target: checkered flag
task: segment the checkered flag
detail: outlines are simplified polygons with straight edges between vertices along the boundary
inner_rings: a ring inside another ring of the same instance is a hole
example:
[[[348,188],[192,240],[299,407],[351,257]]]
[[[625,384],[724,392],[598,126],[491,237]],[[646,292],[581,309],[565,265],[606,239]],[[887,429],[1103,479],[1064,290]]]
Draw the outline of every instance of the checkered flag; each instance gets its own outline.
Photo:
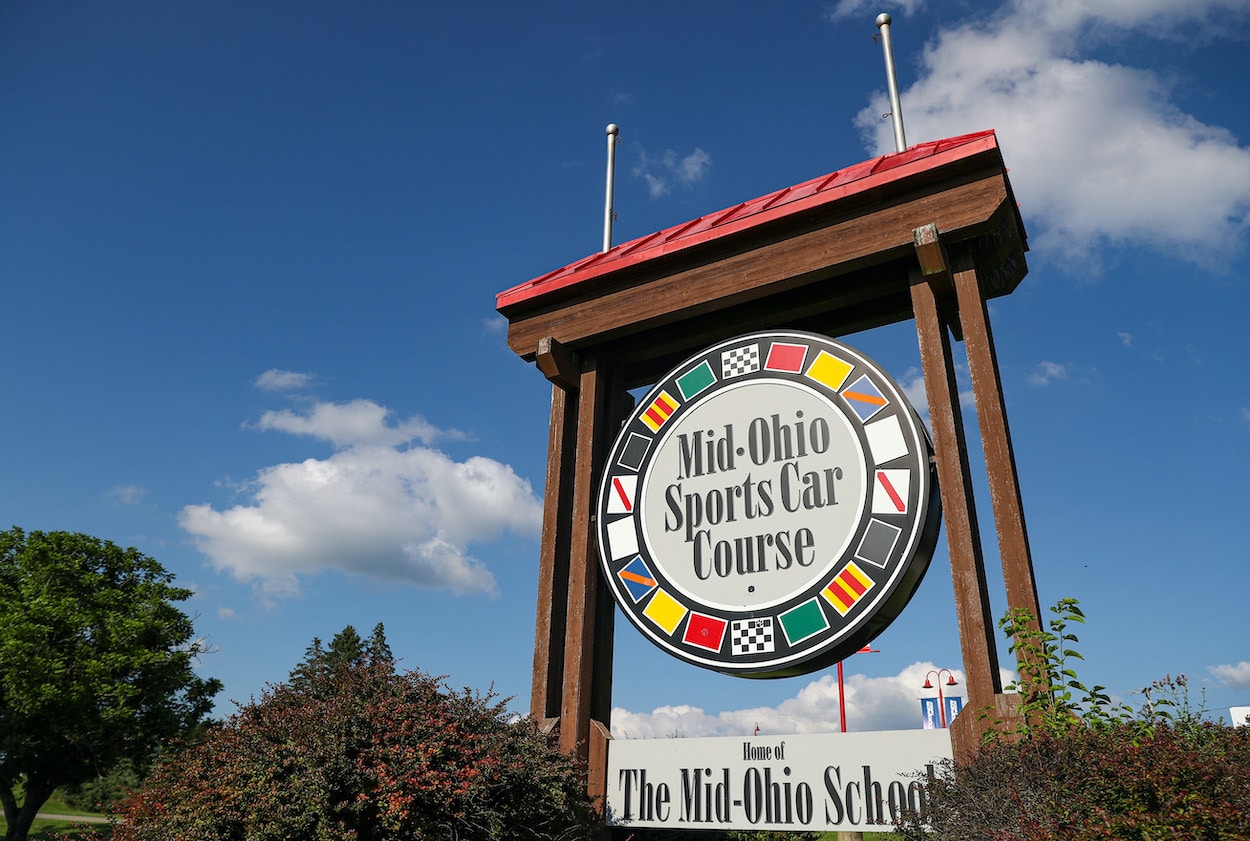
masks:
[[[760,369],[760,356],[758,344],[752,344],[722,352],[722,380],[755,372]]]
[[[731,642],[732,654],[736,656],[773,652],[775,648],[774,641],[774,630],[772,617],[733,620],[731,627]]]

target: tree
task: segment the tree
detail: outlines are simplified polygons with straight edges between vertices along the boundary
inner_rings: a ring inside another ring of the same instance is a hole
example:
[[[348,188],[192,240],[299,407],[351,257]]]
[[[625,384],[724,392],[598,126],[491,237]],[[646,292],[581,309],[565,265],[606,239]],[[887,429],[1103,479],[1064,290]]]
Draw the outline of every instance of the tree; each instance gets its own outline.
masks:
[[[304,659],[292,669],[289,679],[293,686],[303,691],[317,692],[331,683],[330,678],[342,668],[355,668],[369,663],[377,664],[394,672],[394,657],[386,640],[383,623],[378,622],[368,640],[362,640],[353,626],[349,625],[333,637],[328,648],[324,648],[320,638],[314,637],[313,642],[306,648]]]
[[[379,841],[386,839],[589,839],[592,822],[581,769],[527,719],[516,719],[493,694],[449,690],[438,678],[417,671],[397,672],[392,658],[380,656],[386,644],[379,625],[371,642],[359,642],[359,655],[327,667],[328,652],[313,644],[308,659],[293,669],[290,683],[269,686],[258,700],[244,706],[197,745],[161,759],[142,790],[123,808],[113,841],[201,841],[285,839]]]
[[[192,591],[172,586],[173,576],[148,556],[87,535],[63,532],[24,532],[16,527],[0,533],[0,790],[9,841],[25,840],[36,812],[58,786],[78,784],[101,776],[127,758],[144,768],[158,748],[203,720],[222,684],[196,676],[193,666],[201,645],[193,639],[192,621],[173,604],[188,599]]]
[[[386,638],[383,623],[379,622],[375,627],[369,639],[365,642],[362,652],[364,657],[373,662],[394,662],[394,657]]]
[[[353,626],[348,624],[344,629],[333,637],[325,653],[325,664],[329,671],[334,672],[341,668],[359,665],[364,657],[365,644]]]

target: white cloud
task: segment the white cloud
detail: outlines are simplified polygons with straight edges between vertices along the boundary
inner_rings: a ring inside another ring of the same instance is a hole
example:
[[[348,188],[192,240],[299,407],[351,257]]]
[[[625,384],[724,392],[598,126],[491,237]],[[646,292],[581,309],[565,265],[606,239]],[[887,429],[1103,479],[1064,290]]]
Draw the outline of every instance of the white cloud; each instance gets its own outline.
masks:
[[[1250,687],[1250,662],[1242,661],[1235,665],[1224,664],[1208,667],[1209,671],[1224,685],[1240,689]]]
[[[232,608],[225,606],[217,608],[216,614],[219,619],[229,621],[237,618],[237,612]]]
[[[646,713],[636,713],[620,708],[613,708],[611,730],[616,738],[648,738],[752,735],[757,725],[761,734],[793,734],[840,731],[838,689],[836,675],[827,673],[803,686],[794,696],[773,707],[756,707],[710,714],[701,708],[688,705],[663,706]],[[857,674],[845,674],[847,728],[851,731],[863,731],[918,728],[920,724],[920,696],[936,696],[936,690],[922,690],[926,674],[936,667],[931,663],[917,662],[891,677],[872,678]],[[951,688],[951,694],[964,696],[962,671],[954,671],[959,686]]]
[[[1248,426],[1250,426],[1250,408],[1244,407],[1238,407],[1238,413],[1241,421]]]
[[[923,373],[920,369],[912,367],[908,369],[902,377],[898,379],[898,383],[905,396],[923,420],[927,420],[929,413],[927,394]]]
[[[649,156],[645,150],[640,151],[639,161],[632,170],[635,177],[643,178],[648,185],[649,195],[653,198],[658,198],[670,193],[670,183],[673,179],[685,186],[691,186],[703,179],[712,162],[709,154],[699,147],[688,155],[680,158],[674,150],[665,150],[655,157]]]
[[[256,378],[253,383],[255,387],[268,391],[284,392],[297,391],[308,388],[314,381],[311,374],[287,371],[275,368],[267,371]]]
[[[1049,361],[1041,361],[1035,368],[1033,372],[1028,375],[1028,382],[1033,385],[1041,387],[1047,386],[1054,382],[1066,380],[1068,376],[1067,366]]]
[[[1174,28],[1180,23],[1189,28],[1182,36],[1191,40],[1203,33],[1210,34],[1220,16],[1244,14],[1245,9],[1243,0],[1049,0],[1045,3],[1024,2],[1017,0],[1012,6],[1026,9],[1040,20],[1048,29],[1074,32],[1082,27],[1140,28],[1157,37],[1182,37]]]
[[[640,175],[648,184],[648,193],[651,198],[659,198],[668,193],[669,189],[665,180],[646,172],[640,172],[636,170],[636,174]]]
[[[931,427],[930,416],[926,385],[921,369],[912,367],[908,369],[897,381],[904,394],[926,426]],[[956,367],[956,374],[959,404],[962,408],[975,411],[975,396],[971,387],[970,378],[966,364],[958,363]]]
[[[262,430],[274,430],[326,440],[338,447],[361,445],[394,446],[417,440],[427,444],[439,439],[464,439],[465,435],[455,430],[439,430],[418,415],[392,425],[393,411],[372,401],[358,399],[345,403],[333,403],[319,402],[303,413],[286,410],[265,412],[255,426]]]
[[[1173,250],[1196,263],[1226,259],[1244,244],[1250,210],[1250,150],[1224,128],[1203,123],[1172,103],[1173,83],[1153,71],[1092,59],[1087,51],[1103,43],[1130,38],[1211,35],[1210,20],[1218,13],[1245,16],[1247,5],[1229,0],[1061,0],[1045,3],[1011,0],[995,13],[941,32],[925,47],[917,82],[902,93],[903,111],[909,143],[995,128],[1033,241],[1054,252],[1086,254],[1099,243],[1140,243]],[[879,116],[890,109],[883,91],[855,119],[870,146],[880,154],[894,149],[891,126]]]
[[[675,171],[680,181],[684,184],[692,184],[702,180],[707,169],[711,164],[711,156],[700,148],[696,148],[691,154],[677,161]]]
[[[876,14],[882,11],[898,11],[904,14],[910,14],[926,6],[926,0],[875,0],[839,0],[838,4],[826,13],[826,17],[831,20],[839,20],[859,15],[875,20]]]
[[[331,569],[466,594],[495,594],[493,574],[467,550],[470,545],[496,539],[505,531],[530,536],[538,533],[542,506],[529,484],[507,465],[478,455],[459,463],[436,449],[414,445],[448,435],[418,417],[392,424],[390,411],[370,401],[359,400],[344,404],[316,403],[305,413],[267,412],[256,426],[332,441],[338,450],[331,457],[264,467],[245,488],[249,501],[220,511],[208,504],[188,505],[180,512],[179,523],[215,567],[256,585],[268,598],[289,597],[300,593],[300,577]]]
[[[146,495],[146,489],[140,486],[128,484],[114,486],[109,492],[109,497],[119,504],[129,506],[137,505],[141,503]]]

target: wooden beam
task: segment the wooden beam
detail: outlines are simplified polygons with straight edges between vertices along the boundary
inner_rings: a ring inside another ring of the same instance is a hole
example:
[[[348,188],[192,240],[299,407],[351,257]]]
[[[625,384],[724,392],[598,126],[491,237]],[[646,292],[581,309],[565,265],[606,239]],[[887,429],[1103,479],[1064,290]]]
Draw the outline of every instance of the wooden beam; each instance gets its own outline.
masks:
[[[994,222],[1009,193],[1003,173],[995,172],[933,193],[899,199],[896,203],[834,219],[809,222],[808,227],[773,241],[765,241],[731,254],[717,253],[717,259],[689,267],[657,266],[640,273],[604,277],[578,298],[564,299],[521,311],[509,311],[508,345],[522,358],[533,358],[539,341],[548,336],[576,350],[664,325],[676,324],[808,284],[819,283],[866,266],[908,255],[913,249],[914,228],[933,221],[951,239],[975,236]],[[895,282],[897,291],[907,291],[905,272]],[[824,285],[826,294],[837,295],[837,285]],[[899,318],[910,316],[905,307]]]

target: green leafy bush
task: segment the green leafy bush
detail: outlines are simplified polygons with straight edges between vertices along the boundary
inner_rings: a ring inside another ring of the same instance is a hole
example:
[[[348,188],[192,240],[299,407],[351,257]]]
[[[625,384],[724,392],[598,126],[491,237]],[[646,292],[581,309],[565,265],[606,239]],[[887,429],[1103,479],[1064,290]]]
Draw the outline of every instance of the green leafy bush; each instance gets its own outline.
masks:
[[[590,813],[581,770],[527,720],[516,720],[493,695],[446,689],[440,679],[418,672],[397,673],[388,658],[363,656],[329,666],[316,644],[289,684],[275,685],[193,746],[161,761],[140,793],[124,806],[114,841],[228,841],[423,839],[545,839],[589,837]]]
[[[1014,637],[1013,649],[1022,655],[1019,686],[1022,717],[1014,721],[1000,721],[977,752],[958,767],[948,764],[937,779],[927,784],[928,806],[924,815],[909,815],[898,827],[904,838],[940,841],[1074,839],[1083,841],[1177,839],[1250,839],[1250,728],[1235,729],[1203,720],[1202,710],[1190,707],[1185,677],[1165,678],[1140,691],[1145,699],[1139,709],[1112,702],[1101,686],[1085,687],[1070,664],[1081,657],[1072,647],[1078,640],[1070,627],[1085,620],[1075,600],[1065,599],[1052,608],[1053,617],[1044,631],[1024,612],[1010,612],[1000,625]]]

